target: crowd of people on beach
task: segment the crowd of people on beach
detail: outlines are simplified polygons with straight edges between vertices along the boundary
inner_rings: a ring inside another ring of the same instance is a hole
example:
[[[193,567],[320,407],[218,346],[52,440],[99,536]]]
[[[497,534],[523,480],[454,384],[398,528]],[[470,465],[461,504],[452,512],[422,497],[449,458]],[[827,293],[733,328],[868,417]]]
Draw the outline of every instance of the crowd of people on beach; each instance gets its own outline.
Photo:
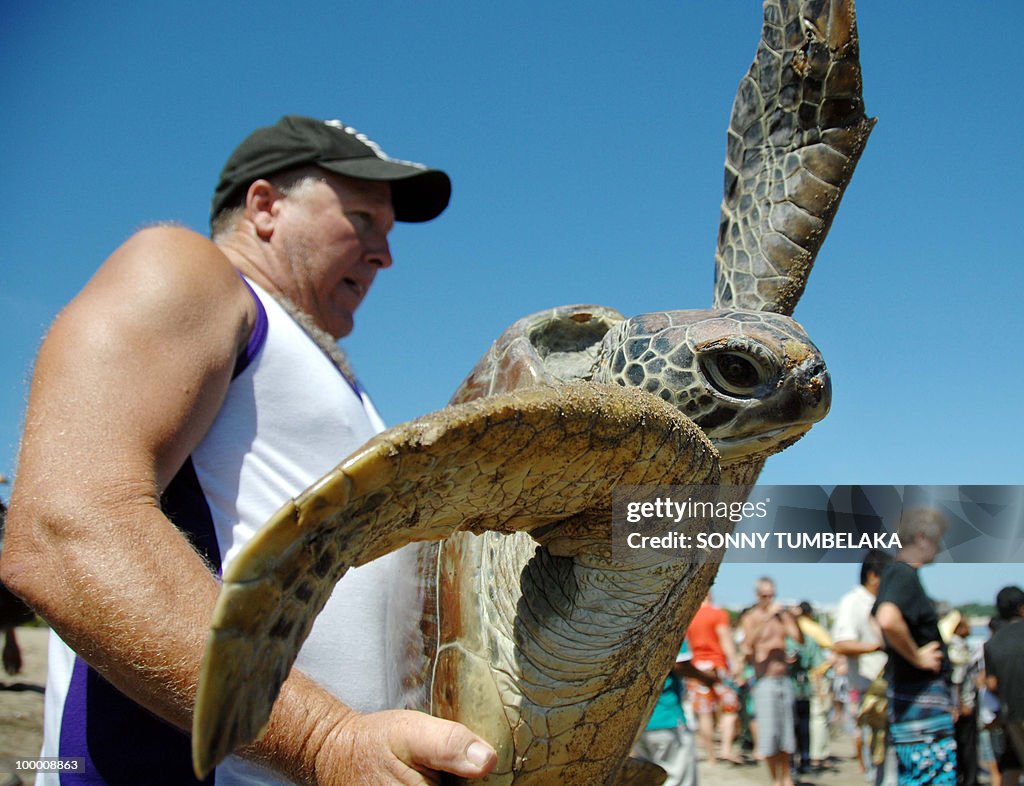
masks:
[[[908,509],[899,525],[903,547],[895,556],[879,550],[869,550],[860,567],[859,583],[842,597],[831,619],[806,601],[788,606],[777,602],[775,581],[766,575],[756,581],[754,603],[733,614],[714,604],[710,592],[690,624],[675,669],[663,689],[657,709],[634,751],[668,770],[667,786],[693,786],[697,781],[697,761],[702,757],[708,766],[765,764],[772,786],[789,786],[832,768],[832,741],[845,734],[852,742],[854,758],[866,782],[881,786],[932,784],[1015,786],[1020,782],[1024,737],[1024,624],[1024,589],[1006,586],[997,595],[987,637],[973,635],[968,617],[927,597],[917,571],[936,557],[946,524],[941,514],[931,508]],[[661,741],[652,756],[651,739]]]

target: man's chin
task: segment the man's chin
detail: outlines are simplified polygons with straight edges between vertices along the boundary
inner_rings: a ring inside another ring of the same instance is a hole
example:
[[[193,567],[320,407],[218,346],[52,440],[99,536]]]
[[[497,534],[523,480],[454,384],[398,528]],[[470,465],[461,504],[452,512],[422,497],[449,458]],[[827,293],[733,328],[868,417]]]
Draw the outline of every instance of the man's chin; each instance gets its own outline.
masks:
[[[326,327],[326,331],[337,340],[339,340],[350,334],[354,328],[354,316],[350,313],[337,313],[332,315],[328,325],[320,327]]]

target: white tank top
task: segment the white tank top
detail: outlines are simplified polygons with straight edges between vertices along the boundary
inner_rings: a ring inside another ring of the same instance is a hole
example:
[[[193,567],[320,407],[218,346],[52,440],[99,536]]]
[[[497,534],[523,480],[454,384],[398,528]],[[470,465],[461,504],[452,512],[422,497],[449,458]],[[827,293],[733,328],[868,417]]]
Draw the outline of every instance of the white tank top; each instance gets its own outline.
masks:
[[[261,314],[218,416],[166,494],[165,510],[216,566],[227,565],[261,525],[289,499],[298,494],[385,427],[368,397],[338,371],[334,364],[273,298],[249,281]],[[316,621],[295,666],[356,710],[375,711],[389,707],[387,591],[403,560],[401,551],[346,573]],[[90,783],[139,783],[140,771],[117,773],[126,751],[123,730],[109,735],[113,743],[120,737],[119,752],[104,753],[96,727],[124,716],[122,709],[108,709],[95,686],[98,679],[55,634],[51,639],[43,755],[87,757],[87,765],[98,777]],[[266,770],[232,756],[216,769],[217,785],[284,783]],[[135,724],[132,737],[145,733]]]

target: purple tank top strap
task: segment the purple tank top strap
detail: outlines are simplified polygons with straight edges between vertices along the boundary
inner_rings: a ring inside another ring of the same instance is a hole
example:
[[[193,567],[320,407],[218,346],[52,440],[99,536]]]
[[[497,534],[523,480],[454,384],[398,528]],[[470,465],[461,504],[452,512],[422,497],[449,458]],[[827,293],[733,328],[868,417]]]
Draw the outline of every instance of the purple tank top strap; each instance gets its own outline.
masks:
[[[268,326],[268,318],[263,304],[245,277],[240,275],[242,280],[252,297],[257,309],[257,319],[243,352],[238,356],[232,376],[232,380],[243,373],[262,348],[267,336]]]

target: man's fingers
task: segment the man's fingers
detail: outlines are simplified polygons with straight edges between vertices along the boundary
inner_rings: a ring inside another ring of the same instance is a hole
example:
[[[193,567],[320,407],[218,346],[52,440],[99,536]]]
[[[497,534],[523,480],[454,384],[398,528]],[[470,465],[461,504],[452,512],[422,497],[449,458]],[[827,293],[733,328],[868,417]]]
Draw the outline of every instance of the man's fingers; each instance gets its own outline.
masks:
[[[920,664],[924,669],[937,672],[941,670],[942,655],[939,642],[933,641],[921,646],[918,651],[918,659]]]
[[[421,713],[409,712],[393,733],[401,737],[392,741],[393,750],[410,765],[418,769],[438,770],[469,778],[479,777],[492,771],[497,762],[497,756],[492,747],[461,724],[437,718]]]

